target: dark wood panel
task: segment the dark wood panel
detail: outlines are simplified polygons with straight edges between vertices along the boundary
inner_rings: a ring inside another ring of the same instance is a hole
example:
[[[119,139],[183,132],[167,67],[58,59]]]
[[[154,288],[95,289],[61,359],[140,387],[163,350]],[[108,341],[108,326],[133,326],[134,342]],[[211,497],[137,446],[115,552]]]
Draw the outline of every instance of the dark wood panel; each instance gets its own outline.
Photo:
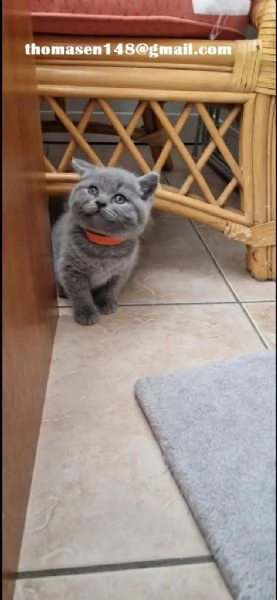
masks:
[[[39,104],[35,84],[35,71],[33,59],[24,55],[24,45],[32,40],[28,3],[23,0],[4,0],[3,7],[3,183],[3,352],[3,471],[3,573],[3,592],[4,600],[12,599],[13,586],[12,573],[16,572],[30,487],[52,350],[57,314],[51,250],[48,205],[43,174],[43,157],[39,113]]]

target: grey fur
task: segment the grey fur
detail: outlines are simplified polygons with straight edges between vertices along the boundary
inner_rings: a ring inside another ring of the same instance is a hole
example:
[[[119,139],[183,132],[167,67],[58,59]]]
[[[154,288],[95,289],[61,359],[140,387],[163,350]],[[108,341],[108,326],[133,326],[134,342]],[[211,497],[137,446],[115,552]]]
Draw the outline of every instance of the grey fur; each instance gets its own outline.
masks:
[[[149,221],[153,197],[159,181],[159,174],[152,173],[139,177],[120,168],[103,168],[95,167],[84,161],[73,159],[72,167],[81,175],[81,180],[73,189],[70,195],[67,212],[63,214],[54,226],[52,232],[52,239],[56,280],[59,294],[71,299],[75,321],[84,325],[91,325],[98,321],[100,314],[107,314],[116,311],[119,293],[129,278],[138,258],[139,250],[139,239]],[[84,230],[125,239],[120,245],[104,246],[93,243],[88,240]],[[98,188],[97,196],[92,195],[94,190],[90,186]],[[124,203],[116,203],[123,200],[117,196],[122,194],[125,198]]]

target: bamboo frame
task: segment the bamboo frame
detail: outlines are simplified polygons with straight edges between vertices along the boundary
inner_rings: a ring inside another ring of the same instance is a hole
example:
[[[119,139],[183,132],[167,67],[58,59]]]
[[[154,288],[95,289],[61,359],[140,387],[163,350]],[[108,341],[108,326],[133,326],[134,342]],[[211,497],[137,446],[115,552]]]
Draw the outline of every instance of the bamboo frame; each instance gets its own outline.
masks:
[[[49,130],[57,131],[60,125],[70,134],[71,139],[57,168],[45,157],[46,182],[49,194],[66,194],[79,179],[75,173],[66,173],[75,150],[78,145],[92,163],[103,166],[95,149],[85,141],[85,133],[105,131],[119,136],[119,140],[107,164],[113,166],[118,165],[124,151],[128,150],[142,173],[171,167],[171,150],[177,150],[189,171],[179,189],[172,186],[158,186],[155,202],[156,207],[209,225],[224,233],[228,237],[246,245],[247,267],[253,276],[260,280],[275,278],[276,272],[275,246],[276,194],[275,164],[276,146],[274,133],[276,124],[275,101],[275,0],[255,0],[251,15],[252,22],[258,29],[258,39],[224,43],[232,48],[232,55],[164,56],[154,60],[146,56],[139,59],[129,56],[121,60],[115,57],[92,56],[84,57],[37,57],[36,63],[38,89],[40,96],[46,99],[56,118],[49,126]],[[193,109],[197,110],[212,139],[196,162],[181,140],[181,133]],[[217,199],[205,180],[203,168],[217,147],[232,172],[232,178]],[[61,44],[76,45],[118,43],[116,39],[112,40],[54,36],[36,36],[35,41],[41,45]],[[127,126],[123,126],[109,103],[113,99],[125,99],[136,100],[136,107]],[[62,100],[67,98],[87,98],[87,104],[79,123],[71,121]],[[224,137],[235,120],[239,120],[239,158],[237,162],[225,142]],[[227,107],[229,112],[218,130],[206,109],[209,104]],[[184,103],[174,127],[164,112],[164,103],[168,101]],[[226,207],[227,199],[237,186],[240,192],[241,206],[240,212]],[[90,120],[98,102],[110,123],[103,126]],[[139,140],[150,145],[154,164],[148,164],[135,144]],[[222,42],[193,40],[194,48],[203,45],[222,45]],[[197,183],[201,196],[190,195],[192,183]],[[165,44],[164,40],[141,40],[137,42]],[[166,45],[176,45],[181,40],[166,40]]]
[[[82,136],[86,128],[95,108],[96,104],[95,100],[89,100],[86,106],[82,116],[76,130]],[[76,148],[76,138],[71,140],[68,146],[58,167],[58,171],[63,171],[67,169],[73,156],[74,152]],[[63,109],[65,113],[66,108],[64,104]]]
[[[231,111],[226,119],[219,129],[218,133],[222,138],[226,134],[228,130],[237,118],[241,110],[241,106],[235,106]],[[202,154],[198,160],[196,164],[197,167],[200,171],[205,166],[212,154],[216,148],[216,142],[212,139],[207,146]],[[187,194],[194,180],[192,175],[189,175],[180,190],[180,193]]]
[[[155,135],[158,131],[162,132],[164,131],[156,116],[153,111],[149,105],[147,105],[144,111],[143,115],[143,119],[145,132],[153,135],[153,132]],[[161,153],[163,149],[164,144],[166,143],[166,138],[163,145],[158,146],[151,144],[152,137],[148,136],[148,143],[150,142],[151,151],[153,159],[154,159],[155,163],[157,162]],[[172,171],[173,165],[169,152],[163,166],[166,171]],[[164,103],[160,103],[162,108],[163,108]]]
[[[147,104],[144,100],[143,102],[139,102],[134,113],[133,114],[126,128],[126,135],[131,138],[134,131],[136,127],[138,122],[143,115],[145,111]],[[120,159],[125,149],[124,140],[121,140],[115,149],[108,163],[108,166],[115,166]],[[116,132],[116,129],[113,123],[112,123],[114,131]]]

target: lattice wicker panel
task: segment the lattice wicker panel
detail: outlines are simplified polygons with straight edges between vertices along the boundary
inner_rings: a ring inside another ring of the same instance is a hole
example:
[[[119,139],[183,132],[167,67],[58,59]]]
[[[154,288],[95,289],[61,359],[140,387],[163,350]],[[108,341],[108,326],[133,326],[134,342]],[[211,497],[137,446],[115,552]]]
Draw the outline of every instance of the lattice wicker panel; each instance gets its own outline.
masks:
[[[179,154],[184,166],[184,178],[181,184],[171,190],[186,197],[192,197],[217,207],[223,207],[236,187],[243,189],[244,182],[241,168],[224,139],[227,133],[236,120],[240,118],[242,106],[238,105],[229,107],[224,121],[217,127],[211,116],[209,108],[203,102],[191,103],[184,103],[178,117],[177,122],[173,125],[166,113],[164,104],[156,101],[139,101],[136,106],[127,125],[123,125],[109,101],[102,99],[89,99],[78,123],[74,122],[67,113],[64,100],[49,97],[44,99],[52,111],[55,119],[47,130],[69,132],[71,138],[58,165],[53,165],[45,155],[45,167],[47,172],[53,174],[59,174],[57,181],[63,174],[71,172],[70,162],[74,154],[79,148],[90,162],[99,166],[120,166],[123,153],[128,151],[142,173],[146,173],[151,170],[161,171],[165,168],[169,169],[172,152]],[[210,135],[210,141],[201,154],[197,159],[193,158],[189,148],[184,143],[184,131],[192,112],[197,112]],[[217,196],[205,178],[205,168],[210,158],[215,151],[220,154],[228,166],[232,176],[228,183]],[[87,133],[100,133],[116,134],[119,139],[105,165],[97,152],[97,145],[90,144],[85,138]],[[152,150],[152,160],[147,161],[141,152],[137,142],[149,144]],[[94,115],[96,108],[103,110],[107,122],[101,127],[100,123],[94,121]],[[199,191],[199,195],[192,194],[192,188],[196,184]],[[140,126],[141,121],[145,122],[144,126]],[[152,123],[147,126],[152,118]]]

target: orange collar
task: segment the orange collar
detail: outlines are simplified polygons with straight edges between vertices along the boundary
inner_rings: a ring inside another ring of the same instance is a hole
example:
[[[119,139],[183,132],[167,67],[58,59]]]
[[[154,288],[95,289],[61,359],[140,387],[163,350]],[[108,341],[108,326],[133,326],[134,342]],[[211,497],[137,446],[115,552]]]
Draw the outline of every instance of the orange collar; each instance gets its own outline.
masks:
[[[85,233],[88,240],[96,244],[106,246],[110,246],[117,245],[121,244],[127,240],[123,238],[115,238],[99,234],[94,233],[88,230],[85,230]]]

